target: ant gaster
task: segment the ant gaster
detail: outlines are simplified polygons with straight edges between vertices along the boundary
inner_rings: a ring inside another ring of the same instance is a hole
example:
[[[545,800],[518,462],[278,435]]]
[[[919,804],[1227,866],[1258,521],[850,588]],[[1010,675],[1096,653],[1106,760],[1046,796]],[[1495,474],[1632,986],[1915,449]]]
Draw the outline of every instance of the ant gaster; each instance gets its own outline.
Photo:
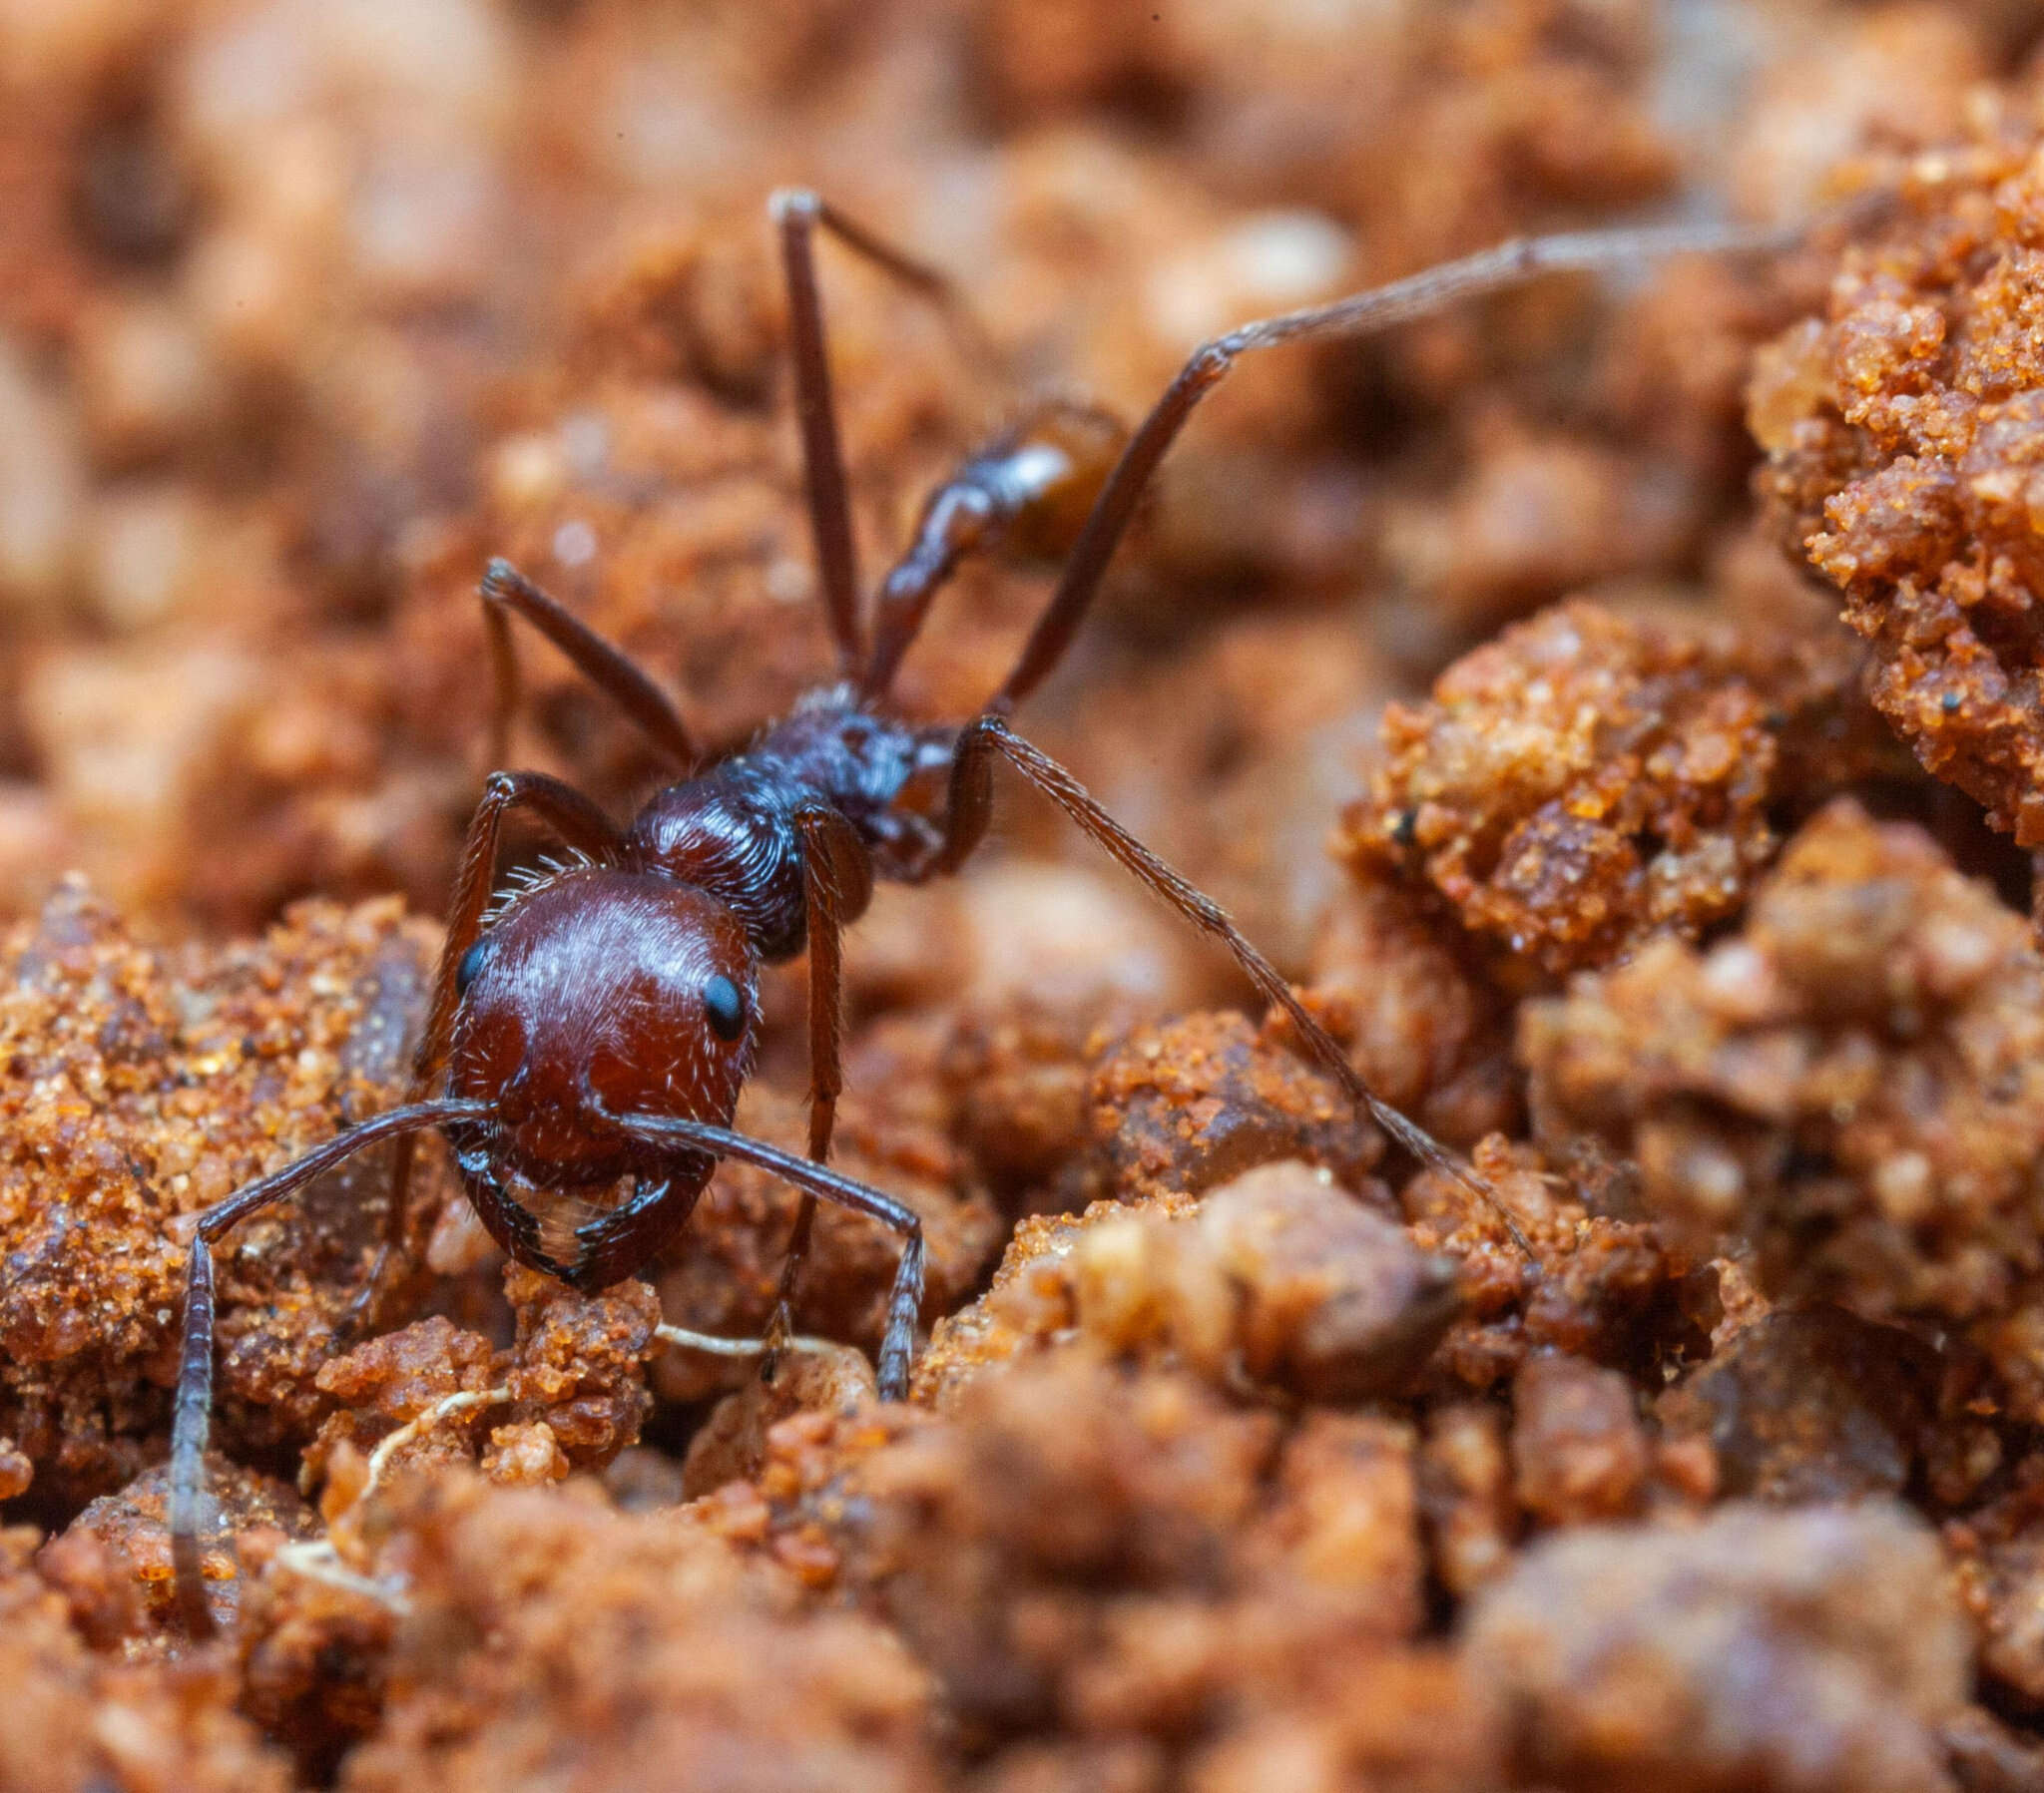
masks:
[[[801,1192],[768,1344],[781,1342],[818,1198],[867,1215],[903,1240],[876,1368],[883,1397],[905,1396],[923,1280],[922,1224],[905,1203],[827,1168],[839,1068],[840,932],[864,911],[876,877],[915,884],[958,869],[988,828],[994,764],[1004,761],[1184,919],[1222,944],[1355,1105],[1412,1154],[1491,1204],[1526,1246],[1495,1194],[1463,1162],[1368,1089],[1340,1048],[1225,913],[1111,818],[1068,771],[1014,731],[1008,718],[1063,658],[1158,465],[1200,401],[1244,353],[1291,341],[1365,334],[1546,271],[1631,265],[1650,255],[1741,246],[1733,231],[1674,228],[1523,239],[1355,296],[1241,326],[1198,348],[1133,435],[1096,410],[1046,402],[964,464],[927,503],[911,546],[879,589],[867,645],[812,247],[818,227],[922,292],[949,303],[948,283],[805,192],[780,192],[770,204],[783,263],[808,515],[839,674],[743,751],[705,768],[693,735],[667,694],[620,651],[504,561],[492,561],[480,584],[496,676],[495,762],[502,764],[517,682],[509,622],[521,618],[557,647],[683,773],[622,828],[572,786],[537,772],[494,771],[469,827],[408,1100],[202,1212],[195,1222],[172,1447],[169,1522],[181,1608],[195,1635],[211,1631],[200,1551],[214,1358],[213,1246],[235,1226],[370,1144],[397,1139],[387,1233],[349,1320],[371,1314],[389,1262],[407,1247],[410,1148],[424,1128],[444,1133],[478,1217],[509,1256],[585,1292],[609,1286],[651,1261],[682,1227],[720,1158],[753,1163]],[[1063,556],[1059,584],[1005,682],[964,725],[916,726],[889,711],[889,684],[935,594],[963,558],[1007,547]],[[758,1037],[758,969],[807,949],[810,1132],[806,1160],[731,1130]],[[570,850],[566,866],[491,911],[500,829],[512,809],[527,810]]]

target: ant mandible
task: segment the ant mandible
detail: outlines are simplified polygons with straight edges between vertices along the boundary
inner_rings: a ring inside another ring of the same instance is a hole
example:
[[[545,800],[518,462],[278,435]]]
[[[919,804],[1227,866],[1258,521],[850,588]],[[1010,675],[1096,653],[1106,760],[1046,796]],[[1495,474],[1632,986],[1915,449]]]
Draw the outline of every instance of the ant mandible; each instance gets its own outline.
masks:
[[[1221,943],[1357,1107],[1413,1155],[1491,1205],[1529,1257],[1520,1230],[1474,1170],[1373,1093],[1279,973],[1217,906],[1110,817],[1070,772],[1014,731],[1008,717],[1061,661],[1159,464],[1201,400],[1245,353],[1288,342],[1366,334],[1550,271],[1606,268],[1685,251],[1767,246],[1780,238],[1705,226],[1526,237],[1350,297],[1243,325],[1199,347],[1132,435],[1098,410],[1046,401],[969,459],[927,502],[912,544],[879,589],[867,646],[812,243],[819,228],[922,293],[950,303],[949,283],[804,191],[781,191],[769,202],[784,270],[808,517],[839,673],[745,750],[707,767],[678,708],[643,670],[503,560],[491,562],[480,584],[495,672],[494,763],[502,763],[518,681],[509,620],[519,617],[556,646],[683,773],[623,828],[567,783],[536,772],[494,771],[468,830],[408,1099],[200,1213],[193,1227],[181,1368],[175,1398],[168,1519],[181,1608],[194,1634],[211,1632],[200,1559],[216,1321],[212,1247],[235,1226],[370,1144],[397,1139],[386,1234],[349,1319],[371,1312],[390,1260],[406,1247],[410,1149],[421,1130],[442,1130],[479,1219],[509,1256],[586,1293],[612,1285],[652,1260],[681,1229],[720,1158],[754,1163],[800,1191],[768,1344],[781,1344],[819,1198],[870,1217],[903,1238],[876,1368],[882,1397],[906,1395],[925,1250],[918,1215],[900,1201],[826,1167],[840,1074],[840,932],[864,911],[876,877],[914,884],[957,870],[987,831],[994,764],[1003,760],[1185,920]],[[938,591],[964,558],[1022,545],[1065,561],[1055,592],[1000,690],[964,725],[914,725],[889,711],[889,684]],[[757,1042],[759,969],[807,949],[810,1132],[805,1160],[730,1128]],[[570,863],[491,910],[499,835],[511,810],[528,810],[569,849]]]

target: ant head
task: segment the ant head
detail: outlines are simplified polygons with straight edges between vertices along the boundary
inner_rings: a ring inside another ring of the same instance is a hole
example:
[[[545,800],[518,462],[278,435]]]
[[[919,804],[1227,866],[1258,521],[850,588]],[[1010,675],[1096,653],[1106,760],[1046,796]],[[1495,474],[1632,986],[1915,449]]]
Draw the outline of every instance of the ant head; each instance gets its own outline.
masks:
[[[641,1113],[728,1125],[752,1064],[757,1030],[757,958],[743,925],[729,907],[701,890],[654,873],[588,866],[564,873],[514,900],[462,960],[456,979],[460,997],[448,1069],[448,1095],[492,1103],[495,1114],[455,1142],[466,1167],[549,1187],[605,1182],[641,1166],[642,1152],[621,1138],[607,1117]]]

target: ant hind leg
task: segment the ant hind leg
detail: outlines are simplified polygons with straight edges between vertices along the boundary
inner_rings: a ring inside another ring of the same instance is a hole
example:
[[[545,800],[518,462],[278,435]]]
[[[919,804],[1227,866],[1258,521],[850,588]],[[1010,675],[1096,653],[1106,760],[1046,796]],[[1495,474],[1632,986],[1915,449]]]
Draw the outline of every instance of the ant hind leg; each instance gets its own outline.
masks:
[[[1492,1209],[1529,1258],[1531,1246],[1495,1191],[1455,1154],[1369,1090],[1341,1051],[1225,911],[1114,821],[1071,773],[1014,733],[1005,720],[1060,663],[1091,607],[1109,563],[1165,457],[1201,402],[1246,353],[1291,342],[1362,337],[1429,315],[1459,300],[1515,287],[1552,272],[1611,270],[1684,253],[1761,252],[1793,244],[1802,230],[1676,225],[1521,238],[1337,300],[1246,323],[1210,340],[1194,351],[1122,450],[1077,534],[1054,593],[1000,688],[956,740],[944,839],[924,871],[955,871],[984,834],[990,814],[992,756],[1001,755],[1131,873],[1196,927],[1221,942],[1271,1002],[1284,1011],[1305,1046],[1385,1131],[1423,1162],[1451,1176]]]
[[[992,353],[948,277],[891,245],[806,189],[780,189],[769,198],[769,215],[778,236],[789,311],[789,336],[809,519],[825,612],[845,677],[858,674],[863,651],[856,547],[851,524],[848,483],[828,361],[827,336],[815,263],[814,236],[819,228],[938,307],[979,358]]]
[[[992,760],[998,753],[1123,867],[1196,928],[1221,944],[1273,1005],[1282,1010],[1308,1053],[1338,1082],[1350,1100],[1413,1157],[1447,1175],[1491,1209],[1527,1258],[1535,1257],[1528,1239],[1493,1187],[1456,1154],[1369,1088],[1340,1047],[1299,1000],[1288,982],[1240,930],[1228,913],[1117,822],[1067,769],[1014,732],[1003,716],[989,711],[962,730],[954,753],[945,842],[935,862],[935,870],[954,870],[985,832],[991,806]]]
[[[1677,225],[1614,229],[1521,238],[1334,301],[1242,324],[1196,349],[1127,443],[1075,540],[1052,598],[1025,644],[1014,668],[987,707],[1006,715],[1058,666],[1083,622],[1111,560],[1165,456],[1199,404],[1246,353],[1295,341],[1364,337],[1428,316],[1459,300],[1517,287],[1550,273],[1610,271],[1685,253],[1761,252],[1789,246],[1802,234],[1798,229],[1756,229],[1719,225]]]

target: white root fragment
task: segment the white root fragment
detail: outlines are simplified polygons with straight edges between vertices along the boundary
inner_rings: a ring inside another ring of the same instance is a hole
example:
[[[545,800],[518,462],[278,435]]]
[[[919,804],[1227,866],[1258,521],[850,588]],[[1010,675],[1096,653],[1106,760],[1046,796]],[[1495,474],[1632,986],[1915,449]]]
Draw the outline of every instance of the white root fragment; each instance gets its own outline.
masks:
[[[490,1406],[508,1404],[512,1397],[508,1384],[480,1391],[458,1392],[443,1398],[381,1439],[368,1456],[365,1479],[347,1512],[360,1505],[379,1487],[393,1455],[446,1420]],[[374,1599],[401,1614],[409,1608],[400,1582],[369,1577],[347,1568],[329,1538],[286,1544],[272,1558],[278,1568]],[[655,1328],[655,1337],[669,1346],[731,1357],[763,1356],[770,1346],[766,1339],[739,1339],[706,1334],[664,1323]],[[788,1351],[822,1351],[834,1348],[834,1341],[798,1334],[781,1342]]]
[[[329,1539],[286,1543],[275,1552],[271,1560],[273,1568],[375,1600],[401,1616],[410,1610],[401,1577],[380,1578],[364,1575],[346,1567]]]
[[[444,1420],[483,1407],[508,1403],[512,1397],[509,1387],[501,1385],[484,1391],[457,1393],[444,1398],[383,1438],[373,1449],[368,1459],[366,1479],[352,1506],[367,1498],[377,1487],[392,1456],[405,1446],[428,1433]]]
[[[765,1339],[736,1339],[701,1333],[664,1323],[655,1328],[655,1337],[670,1345],[716,1355],[739,1357],[764,1355],[769,1348],[769,1341]],[[823,1351],[835,1348],[835,1341],[807,1335],[794,1335],[782,1341],[782,1348],[791,1351]]]
[[[512,1397],[509,1385],[500,1385],[487,1390],[451,1393],[381,1439],[369,1455],[365,1481],[352,1506],[366,1499],[379,1487],[390,1460],[398,1451],[428,1433],[445,1420],[488,1406],[508,1404]],[[655,1336],[670,1346],[735,1357],[763,1355],[769,1347],[766,1339],[737,1339],[705,1334],[663,1323],[656,1328]],[[821,1351],[833,1348],[832,1341],[810,1336],[793,1336],[784,1341],[784,1348],[793,1351]]]

